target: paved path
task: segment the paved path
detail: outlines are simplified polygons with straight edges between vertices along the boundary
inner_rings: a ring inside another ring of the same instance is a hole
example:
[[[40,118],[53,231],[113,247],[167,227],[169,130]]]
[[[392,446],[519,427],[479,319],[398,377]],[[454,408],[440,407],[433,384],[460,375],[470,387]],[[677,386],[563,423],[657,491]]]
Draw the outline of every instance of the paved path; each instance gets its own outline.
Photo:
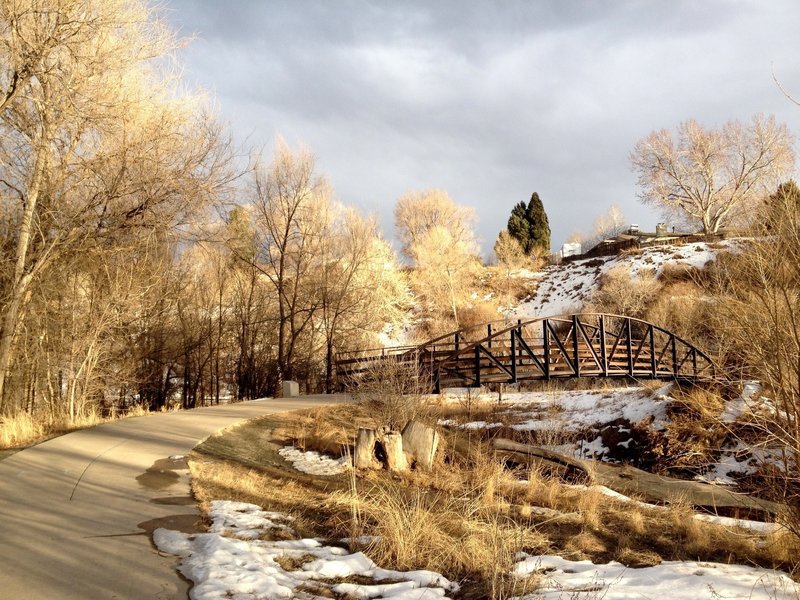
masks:
[[[188,474],[179,462],[170,461],[170,456],[183,455],[213,432],[246,418],[340,401],[342,397],[310,396],[293,399],[271,399],[127,419],[64,435],[18,453],[0,462],[0,598],[11,600],[166,599],[187,598],[188,584],[175,573],[176,559],[160,555],[151,544],[148,532],[157,526],[180,527],[197,520],[195,504],[190,500]]]

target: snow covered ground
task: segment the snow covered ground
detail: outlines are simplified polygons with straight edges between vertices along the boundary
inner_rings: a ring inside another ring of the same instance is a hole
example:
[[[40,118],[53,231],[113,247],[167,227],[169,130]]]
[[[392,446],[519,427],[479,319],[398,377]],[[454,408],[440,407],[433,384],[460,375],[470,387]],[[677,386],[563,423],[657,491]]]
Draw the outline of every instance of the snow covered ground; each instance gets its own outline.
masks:
[[[734,252],[739,242],[736,240],[726,240],[713,244],[701,242],[682,245],[648,247],[638,254],[591,258],[549,267],[536,275],[541,277],[535,295],[529,300],[508,311],[506,316],[512,319],[562,315],[580,311],[598,287],[600,277],[612,268],[622,265],[629,267],[633,276],[644,270],[653,270],[657,275],[662,272],[666,264],[696,268],[702,267],[708,262],[714,259],[718,252],[728,250]]]
[[[299,471],[309,474],[316,475],[336,475],[346,471],[348,467],[348,463],[346,458],[335,458],[313,451],[303,451],[292,446],[288,446],[278,450],[278,454],[293,465],[293,467]]]
[[[606,600],[629,599],[662,599],[666,598],[694,600],[746,599],[751,600],[786,600],[800,598],[800,587],[785,574],[763,569],[737,565],[687,561],[668,561],[652,567],[633,569],[616,562],[600,565],[593,564],[589,561],[570,561],[557,556],[526,556],[515,565],[514,573],[518,576],[538,575],[538,589],[523,598],[527,600],[585,600],[602,598]]]
[[[429,571],[398,572],[379,568],[362,552],[350,553],[342,547],[324,545],[315,539],[292,539],[291,519],[279,513],[268,512],[253,504],[214,500],[210,514],[212,524],[208,533],[189,534],[163,529],[154,531],[154,541],[161,551],[181,557],[180,572],[195,583],[189,595],[193,600],[250,600],[276,598],[313,599],[332,592],[338,597],[413,600],[444,598],[458,591],[459,586],[437,573]],[[673,561],[642,569],[627,568],[619,563],[595,565],[588,561],[570,561],[557,556],[532,556],[521,553],[512,572],[517,577],[535,576],[524,599],[596,599],[660,598],[703,599],[736,598],[756,600],[799,598],[800,588],[787,575],[764,569],[735,565]],[[360,576],[358,583],[344,579]]]
[[[630,387],[592,391],[527,392],[504,392],[501,405],[495,402],[493,418],[504,420],[513,430],[536,432],[547,441],[541,442],[553,450],[580,457],[601,458],[610,452],[600,438],[569,440],[588,428],[596,427],[622,418],[633,423],[648,420],[653,429],[661,430],[667,426],[666,410],[669,399],[668,394],[670,386],[666,385],[655,392],[639,387]],[[504,425],[499,422],[474,421],[459,424],[452,420],[443,420],[439,424],[468,430],[491,429]],[[446,390],[446,401],[464,403],[464,391],[459,389]],[[485,394],[477,397],[476,405],[491,403],[490,395]],[[622,446],[629,442],[621,441]]]
[[[353,598],[390,598],[398,600],[415,600],[443,598],[460,587],[436,572],[424,571],[398,572],[379,568],[361,552],[349,553],[345,548],[324,545],[317,539],[285,539],[294,536],[290,517],[277,513],[264,511],[256,505],[238,502],[213,501],[210,516],[213,522],[208,533],[188,534],[161,528],[154,531],[154,542],[161,551],[181,557],[179,571],[194,584],[189,596],[194,600],[262,600],[276,598],[313,599],[330,593]],[[354,576],[373,581],[369,583],[342,581]]]

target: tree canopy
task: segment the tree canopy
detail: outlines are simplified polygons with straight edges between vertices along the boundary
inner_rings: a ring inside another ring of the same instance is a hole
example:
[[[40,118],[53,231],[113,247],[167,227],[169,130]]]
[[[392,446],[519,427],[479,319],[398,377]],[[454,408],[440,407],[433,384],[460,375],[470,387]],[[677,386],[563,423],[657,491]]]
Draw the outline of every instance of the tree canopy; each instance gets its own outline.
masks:
[[[666,129],[652,132],[636,144],[630,158],[640,186],[639,197],[643,203],[663,209],[666,214],[681,218],[690,224],[699,225],[704,233],[715,233],[722,227],[748,222],[756,212],[752,210],[794,170],[793,139],[785,125],[776,123],[775,117],[756,115],[748,125],[732,119],[719,129],[705,128],[695,120],[688,120],[678,126],[676,138]]]
[[[550,228],[548,218],[538,193],[534,192],[526,207],[525,202],[520,202],[513,208],[507,224],[508,233],[518,242],[525,254],[529,256],[536,253],[550,253]]]

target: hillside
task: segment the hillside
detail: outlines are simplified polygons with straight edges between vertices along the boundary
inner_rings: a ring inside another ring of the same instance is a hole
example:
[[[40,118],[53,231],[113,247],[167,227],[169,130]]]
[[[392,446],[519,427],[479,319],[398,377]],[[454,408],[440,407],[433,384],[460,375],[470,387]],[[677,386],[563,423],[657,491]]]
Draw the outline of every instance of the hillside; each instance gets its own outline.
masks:
[[[602,275],[617,267],[626,267],[634,277],[646,271],[653,273],[658,277],[667,269],[699,269],[715,259],[720,252],[735,251],[739,242],[735,239],[712,243],[702,242],[679,245],[668,245],[645,248],[640,251],[613,256],[585,259],[547,267],[533,276],[538,288],[533,296],[508,310],[507,315],[511,318],[530,318],[567,314],[579,311],[592,297],[599,287]]]

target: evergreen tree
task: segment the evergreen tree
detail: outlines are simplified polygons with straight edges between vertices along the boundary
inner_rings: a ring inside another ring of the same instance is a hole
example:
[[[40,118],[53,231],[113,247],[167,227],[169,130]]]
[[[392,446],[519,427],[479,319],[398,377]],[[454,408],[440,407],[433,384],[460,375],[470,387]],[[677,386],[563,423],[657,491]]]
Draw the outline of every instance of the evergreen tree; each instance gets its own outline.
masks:
[[[778,187],[776,192],[770,196],[770,201],[773,206],[782,202],[794,210],[800,210],[800,190],[794,180],[792,179],[782,183]]]
[[[508,220],[507,229],[510,235],[518,241],[526,255],[531,255],[538,252],[550,253],[550,228],[548,218],[538,193],[534,192],[527,206],[522,201],[515,205]]]
[[[775,227],[777,221],[785,218],[787,214],[796,214],[800,213],[800,189],[792,178],[778,185],[778,189],[765,200],[765,209],[760,220],[768,231]]]

